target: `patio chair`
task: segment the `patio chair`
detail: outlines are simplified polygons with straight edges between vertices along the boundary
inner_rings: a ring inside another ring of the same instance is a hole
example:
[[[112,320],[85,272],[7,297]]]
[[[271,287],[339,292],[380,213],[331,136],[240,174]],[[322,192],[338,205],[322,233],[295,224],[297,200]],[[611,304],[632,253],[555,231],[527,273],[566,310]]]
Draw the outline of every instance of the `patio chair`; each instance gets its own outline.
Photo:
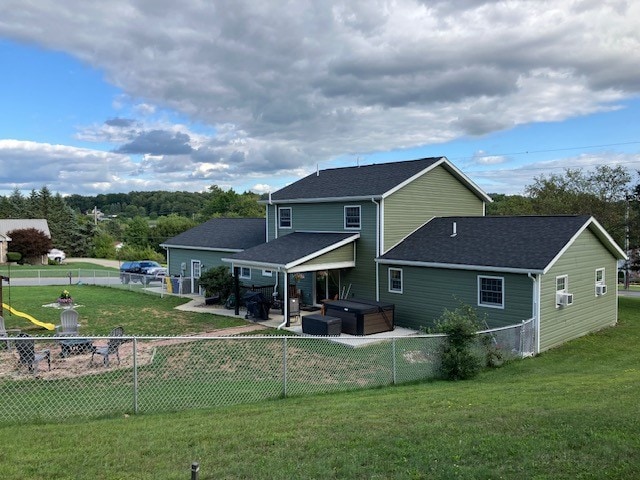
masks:
[[[19,329],[6,329],[4,317],[0,316],[0,339],[4,339],[0,343],[6,346],[7,350],[10,350],[12,342],[9,338],[9,333],[19,334],[22,331]]]
[[[117,327],[111,331],[109,335],[110,338],[106,346],[93,346],[92,351],[91,364],[93,364],[94,355],[97,354],[102,356],[104,366],[109,366],[109,355],[115,355],[120,365],[120,359],[118,350],[120,345],[126,342],[128,340],[121,338],[117,338],[124,336],[124,331],[123,327]]]
[[[79,335],[79,315],[77,311],[73,309],[65,309],[61,312],[60,319],[60,325],[56,325],[55,328],[56,336],[75,336]]]
[[[51,370],[51,357],[50,350],[47,349],[39,351],[35,351],[35,340],[29,335],[21,332],[14,341],[19,355],[19,365],[27,365],[29,372],[38,373],[38,365],[40,361],[46,360],[48,365],[48,369]]]

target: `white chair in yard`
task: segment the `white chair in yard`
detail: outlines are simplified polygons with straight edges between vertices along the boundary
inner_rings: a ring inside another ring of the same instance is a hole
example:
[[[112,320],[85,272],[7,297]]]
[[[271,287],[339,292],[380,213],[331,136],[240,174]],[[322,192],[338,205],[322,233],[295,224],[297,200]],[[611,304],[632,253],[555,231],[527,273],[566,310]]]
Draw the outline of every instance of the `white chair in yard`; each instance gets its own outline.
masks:
[[[56,336],[75,336],[79,335],[79,315],[77,311],[73,309],[65,309],[61,312],[60,319],[60,325],[55,325]]]
[[[8,350],[11,348],[12,342],[9,338],[9,333],[18,334],[22,333],[20,329],[6,329],[4,317],[0,316],[0,344],[4,344]]]

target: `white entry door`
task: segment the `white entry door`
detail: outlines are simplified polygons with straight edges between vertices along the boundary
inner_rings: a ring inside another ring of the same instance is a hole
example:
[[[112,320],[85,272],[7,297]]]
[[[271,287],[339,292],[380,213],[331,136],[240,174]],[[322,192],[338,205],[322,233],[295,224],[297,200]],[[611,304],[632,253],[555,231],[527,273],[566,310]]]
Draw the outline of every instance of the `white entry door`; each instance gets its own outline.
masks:
[[[201,275],[201,260],[191,260],[191,293],[198,293],[198,280]]]

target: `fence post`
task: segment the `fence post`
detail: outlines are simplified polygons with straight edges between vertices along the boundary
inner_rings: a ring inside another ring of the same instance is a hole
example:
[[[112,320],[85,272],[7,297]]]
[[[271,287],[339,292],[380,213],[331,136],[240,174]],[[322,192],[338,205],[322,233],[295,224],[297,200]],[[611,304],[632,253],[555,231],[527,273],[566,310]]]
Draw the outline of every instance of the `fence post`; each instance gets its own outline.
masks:
[[[138,412],[138,379],[137,356],[137,337],[134,337],[133,340],[133,410],[136,415]]]
[[[286,398],[287,394],[287,337],[284,337],[283,340],[283,398]]]
[[[396,367],[397,367],[396,360],[396,340],[395,336],[392,340],[392,385],[396,385],[397,380],[397,376]]]

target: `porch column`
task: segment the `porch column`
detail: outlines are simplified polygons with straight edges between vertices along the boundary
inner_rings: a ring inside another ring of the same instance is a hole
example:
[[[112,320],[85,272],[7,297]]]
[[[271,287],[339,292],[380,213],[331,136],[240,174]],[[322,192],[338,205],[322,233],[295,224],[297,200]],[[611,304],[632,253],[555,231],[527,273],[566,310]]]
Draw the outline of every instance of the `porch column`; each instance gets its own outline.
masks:
[[[286,327],[290,327],[289,310],[289,293],[288,295],[289,287],[289,274],[285,269],[284,274],[284,278],[285,282],[284,289],[284,299],[283,310],[285,318],[286,323]]]
[[[234,293],[236,301],[235,302],[235,308],[234,312],[236,316],[239,315],[240,292],[239,281],[239,275],[240,271],[239,267],[234,266],[233,268],[234,278]]]

